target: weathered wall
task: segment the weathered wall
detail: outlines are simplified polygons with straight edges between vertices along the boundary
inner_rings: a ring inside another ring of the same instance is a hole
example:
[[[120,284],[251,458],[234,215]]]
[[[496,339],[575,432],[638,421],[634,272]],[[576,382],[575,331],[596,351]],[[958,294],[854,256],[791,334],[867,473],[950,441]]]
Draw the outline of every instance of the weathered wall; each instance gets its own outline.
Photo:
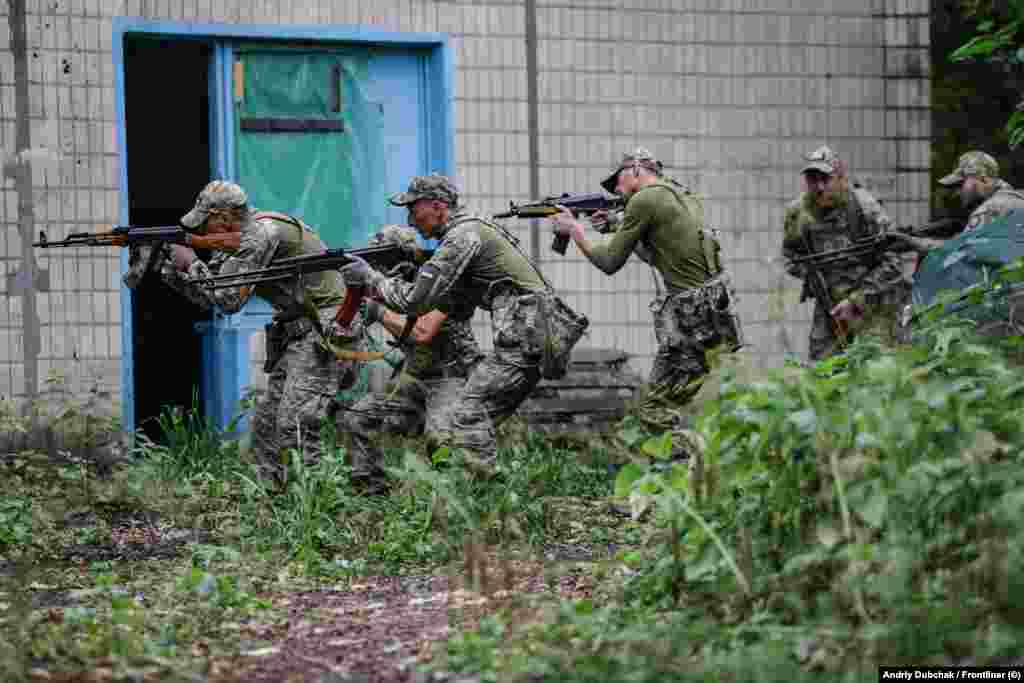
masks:
[[[741,293],[740,309],[751,350],[762,364],[777,365],[786,351],[804,351],[809,309],[796,303],[796,284],[774,267],[784,203],[798,192],[800,155],[827,140],[847,158],[856,174],[881,197],[899,224],[925,220],[928,210],[928,4],[919,0],[538,0],[539,175],[542,192],[591,191],[624,151],[640,143],[664,159],[670,173],[707,194],[709,220],[722,230],[727,259]],[[115,15],[202,22],[369,25],[389,30],[449,32],[454,42],[458,179],[471,206],[493,212],[530,195],[524,1],[450,2],[435,0],[294,0],[290,2],[238,0],[29,0],[27,24],[32,206],[36,226],[60,235],[73,229],[96,230],[116,220],[118,159],[115,150],[110,18]],[[39,265],[50,273],[49,291],[39,292],[39,377],[56,368],[96,372],[114,389],[119,382],[120,332],[117,254],[69,250],[38,253]],[[549,234],[542,233],[543,266],[572,304],[592,319],[591,346],[616,346],[634,355],[632,367],[646,374],[655,344],[646,307],[654,289],[649,271],[637,261],[610,279],[582,262],[572,246],[564,259],[548,251]],[[21,265],[18,196],[12,165],[17,145],[10,31],[6,21],[0,27],[0,146],[7,158],[0,207],[0,259],[9,275]],[[22,299],[9,290],[0,300],[0,396],[25,394]],[[489,342],[489,331],[481,318],[480,336]],[[514,226],[527,239],[529,224]]]

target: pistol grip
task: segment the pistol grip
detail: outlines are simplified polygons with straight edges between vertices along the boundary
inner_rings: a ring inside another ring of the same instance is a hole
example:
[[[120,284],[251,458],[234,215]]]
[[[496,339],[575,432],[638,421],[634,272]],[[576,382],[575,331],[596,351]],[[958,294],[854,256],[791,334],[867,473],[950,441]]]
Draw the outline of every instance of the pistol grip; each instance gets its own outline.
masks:
[[[561,255],[565,255],[569,241],[569,237],[565,235],[556,234],[552,240],[551,249]]]

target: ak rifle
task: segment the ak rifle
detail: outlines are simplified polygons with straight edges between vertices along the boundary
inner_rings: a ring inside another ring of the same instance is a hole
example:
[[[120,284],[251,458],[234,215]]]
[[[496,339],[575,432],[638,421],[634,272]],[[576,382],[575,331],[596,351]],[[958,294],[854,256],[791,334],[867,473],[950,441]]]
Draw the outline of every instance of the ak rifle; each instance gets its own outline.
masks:
[[[134,226],[114,226],[111,230],[92,233],[88,232],[77,232],[68,234],[66,238],[61,240],[49,240],[45,231],[40,231],[38,241],[33,243],[33,247],[44,248],[104,247],[129,247],[138,245],[179,244],[202,249],[211,249],[236,252],[240,245],[240,233],[221,233],[210,235],[203,235],[192,233],[179,226],[138,227]]]
[[[593,214],[599,211],[609,211],[624,207],[624,198],[617,196],[612,197],[602,193],[585,193],[575,194],[565,193],[559,196],[554,196],[539,200],[518,204],[511,201],[509,211],[493,215],[494,218],[518,218],[525,219],[548,218],[560,212],[559,205],[566,207],[576,216]],[[568,236],[555,235],[551,247],[555,252],[564,255],[568,245]]]
[[[232,287],[250,287],[266,283],[300,279],[305,275],[339,269],[353,261],[353,257],[363,258],[376,270],[387,272],[404,263],[423,264],[433,255],[433,251],[417,249],[413,250],[395,245],[382,245],[355,249],[335,249],[316,254],[310,254],[274,260],[265,268],[212,276],[194,281],[197,285],[209,289],[216,289]],[[351,323],[366,293],[366,288],[348,286],[346,290],[346,297],[335,319],[344,328]]]
[[[878,261],[883,253],[926,252],[939,244],[934,237],[940,235],[948,235],[950,226],[963,225],[958,219],[943,219],[917,229],[911,228],[890,231],[873,236],[856,240],[846,247],[810,254],[790,259],[791,265],[818,268],[828,271],[856,265],[868,264]]]
[[[789,264],[801,267],[805,274],[805,282],[811,294],[823,308],[835,337],[843,349],[848,345],[848,333],[844,323],[834,318],[831,312],[835,305],[825,276],[827,272],[860,265],[878,265],[883,253],[926,252],[942,242],[934,240],[934,236],[947,236],[963,224],[957,218],[948,218],[933,222],[919,228],[905,228],[901,230],[892,230],[873,236],[856,240],[846,247],[814,253],[806,229],[801,236],[808,255],[790,259]]]

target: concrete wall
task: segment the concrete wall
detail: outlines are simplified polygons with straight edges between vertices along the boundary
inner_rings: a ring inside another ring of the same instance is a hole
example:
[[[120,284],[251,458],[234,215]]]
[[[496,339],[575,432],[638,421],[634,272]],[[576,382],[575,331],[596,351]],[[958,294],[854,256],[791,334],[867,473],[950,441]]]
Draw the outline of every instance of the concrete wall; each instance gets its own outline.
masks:
[[[751,351],[762,365],[777,365],[786,352],[804,352],[810,309],[796,302],[797,286],[775,266],[784,204],[799,192],[800,155],[828,140],[849,162],[854,173],[882,199],[899,225],[927,219],[929,112],[927,1],[919,0],[538,0],[539,175],[542,192],[591,191],[624,151],[642,144],[661,157],[672,175],[706,193],[709,221],[722,230],[726,259],[740,291],[740,310]],[[492,213],[529,196],[525,10],[523,1],[453,2],[438,0],[126,0],[27,0],[31,179],[28,201],[37,226],[59,236],[73,229],[96,230],[116,220],[118,163],[115,147],[110,19],[115,15],[202,22],[369,25],[385,30],[447,32],[454,41],[458,179],[470,206]],[[39,265],[50,272],[49,292],[39,292],[39,378],[52,370],[98,376],[111,390],[119,389],[120,321],[117,254],[95,250],[38,252]],[[610,279],[582,261],[572,246],[564,259],[550,252],[547,232],[542,234],[542,266],[573,305],[592,318],[591,346],[615,346],[635,355],[631,366],[646,374],[655,344],[646,305],[654,291],[650,271],[637,260]],[[8,2],[0,10],[0,148],[6,156],[0,202],[0,261],[11,278],[21,267],[20,208],[13,161],[18,151]],[[0,295],[0,397],[25,394],[23,298]],[[485,317],[476,326],[489,344]],[[529,241],[528,223],[513,226]]]

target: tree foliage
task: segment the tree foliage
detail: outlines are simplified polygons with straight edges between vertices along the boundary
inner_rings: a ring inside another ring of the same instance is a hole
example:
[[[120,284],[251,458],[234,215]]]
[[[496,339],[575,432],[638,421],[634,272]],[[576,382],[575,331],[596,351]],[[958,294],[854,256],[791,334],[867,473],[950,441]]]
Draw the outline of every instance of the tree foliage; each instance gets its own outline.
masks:
[[[1024,63],[1024,0],[962,0],[961,4],[966,15],[975,22],[970,38],[949,56],[953,62],[979,62],[990,64],[1003,70],[1018,70]],[[1011,149],[1017,149],[1024,140],[1024,100],[1021,100],[1005,125]]]

